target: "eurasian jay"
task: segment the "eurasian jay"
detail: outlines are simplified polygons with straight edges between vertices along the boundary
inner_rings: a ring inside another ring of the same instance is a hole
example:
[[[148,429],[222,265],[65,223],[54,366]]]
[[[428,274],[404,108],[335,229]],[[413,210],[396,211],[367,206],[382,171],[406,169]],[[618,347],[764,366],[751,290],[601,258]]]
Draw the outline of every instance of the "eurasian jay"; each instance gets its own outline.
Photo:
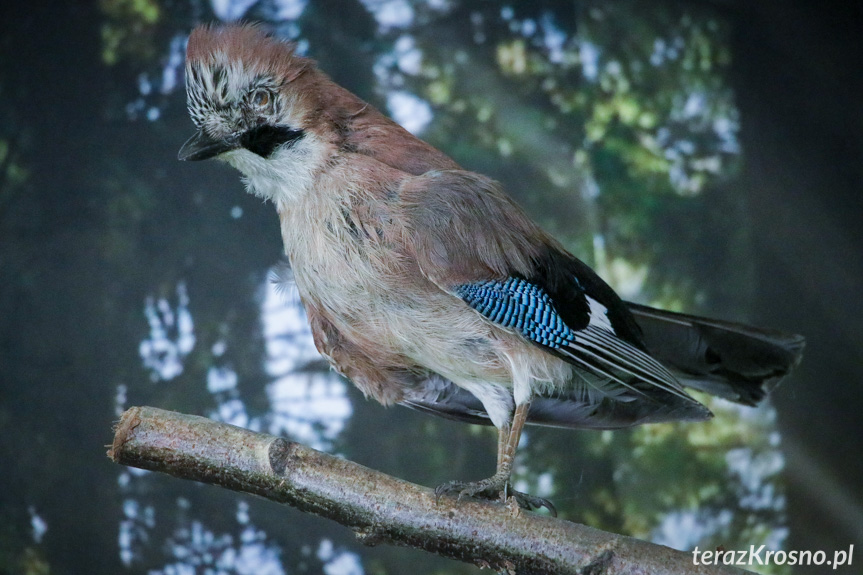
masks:
[[[800,336],[664,311],[622,301],[600,277],[530,219],[492,179],[466,170],[331,80],[289,44],[250,24],[199,28],[189,36],[186,75],[189,113],[198,131],[180,150],[180,160],[219,158],[241,171],[248,191],[275,204],[284,245],[319,353],[361,390],[386,405],[400,404],[452,419],[495,426],[499,431],[497,472],[485,481],[444,483],[436,492],[488,497],[507,492],[515,451],[525,423],[572,428],[614,429],[652,422],[699,421],[712,417],[708,409],[685,392],[684,385],[752,406],[799,361],[804,341]],[[522,506],[545,505],[546,501],[510,491]]]

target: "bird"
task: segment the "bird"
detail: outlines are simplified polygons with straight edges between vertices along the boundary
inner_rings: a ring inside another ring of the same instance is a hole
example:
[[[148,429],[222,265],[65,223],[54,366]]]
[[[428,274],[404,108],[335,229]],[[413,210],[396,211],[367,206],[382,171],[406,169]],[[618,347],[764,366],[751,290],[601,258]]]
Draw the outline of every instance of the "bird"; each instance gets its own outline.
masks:
[[[185,71],[187,107],[197,132],[179,149],[179,160],[194,161],[216,158],[239,170],[248,192],[271,202],[277,210],[285,253],[318,350],[334,369],[383,405],[399,404],[450,419],[498,428],[497,466],[493,476],[477,481],[451,481],[435,488],[436,496],[514,499],[523,508],[554,507],[550,501],[513,490],[510,483],[514,457],[525,423],[575,429],[619,429],[647,423],[708,420],[713,413],[685,390],[691,388],[746,405],[755,405],[800,362],[805,339],[795,334],[656,309],[622,300],[602,278],[526,215],[495,180],[466,169],[330,79],[312,59],[298,54],[295,44],[272,35],[259,25],[245,23],[220,26],[200,25],[188,37]]]

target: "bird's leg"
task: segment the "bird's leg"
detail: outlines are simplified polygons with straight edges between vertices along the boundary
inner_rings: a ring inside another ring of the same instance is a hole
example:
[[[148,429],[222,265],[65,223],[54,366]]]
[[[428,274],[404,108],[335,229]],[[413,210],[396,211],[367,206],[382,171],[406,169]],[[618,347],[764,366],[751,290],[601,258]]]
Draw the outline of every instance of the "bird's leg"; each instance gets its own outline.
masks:
[[[545,507],[556,515],[554,507],[548,500],[515,491],[509,485],[515,455],[530,406],[529,402],[517,406],[514,412],[511,424],[499,429],[498,440],[497,467],[496,472],[492,477],[474,482],[466,482],[454,481],[440,485],[435,490],[437,497],[446,494],[457,494],[459,499],[464,496],[477,496],[492,499],[499,496],[505,500],[508,495],[514,497],[521,508],[529,509]]]
[[[511,474],[517,448],[530,406],[530,402],[516,406],[512,421],[508,428],[501,428],[499,432],[497,462],[497,470],[495,475],[491,479],[500,478],[500,489],[497,490],[505,497],[505,493]]]
[[[513,497],[521,508],[530,510],[545,507],[556,517],[556,510],[553,504],[547,499],[516,491],[508,484],[512,469],[516,452],[529,409],[530,402],[517,406],[510,429],[499,429],[498,451],[497,476],[503,472],[507,473],[500,493],[501,499],[505,501],[509,497]]]
[[[496,470],[500,470],[502,463],[503,455],[509,434],[509,428],[507,427],[497,429],[498,431],[497,458]]]

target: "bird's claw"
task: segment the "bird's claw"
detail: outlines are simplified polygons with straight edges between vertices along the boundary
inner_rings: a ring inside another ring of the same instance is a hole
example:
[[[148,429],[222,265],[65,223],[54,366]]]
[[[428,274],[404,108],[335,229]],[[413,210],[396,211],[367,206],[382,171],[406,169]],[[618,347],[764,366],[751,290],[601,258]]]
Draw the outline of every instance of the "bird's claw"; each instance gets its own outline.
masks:
[[[507,483],[500,484],[492,478],[484,480],[472,482],[451,481],[437,486],[434,491],[437,502],[443,495],[455,495],[458,501],[465,497],[471,497],[481,499],[506,501],[507,498],[513,498],[520,508],[531,511],[544,507],[549,511],[552,516],[557,516],[556,508],[548,499],[516,491]]]
[[[516,502],[520,508],[530,510],[539,509],[543,507],[547,509],[552,517],[556,517],[557,513],[556,509],[552,502],[548,499],[513,490],[509,490],[509,494]]]

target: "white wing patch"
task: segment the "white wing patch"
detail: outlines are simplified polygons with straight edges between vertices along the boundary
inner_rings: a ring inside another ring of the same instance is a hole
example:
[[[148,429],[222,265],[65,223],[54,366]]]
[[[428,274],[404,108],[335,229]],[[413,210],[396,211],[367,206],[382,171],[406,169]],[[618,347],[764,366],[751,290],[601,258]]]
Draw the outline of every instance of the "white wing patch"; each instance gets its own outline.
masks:
[[[585,298],[587,299],[589,306],[589,326],[601,328],[615,334],[614,330],[607,315],[607,308],[595,299],[585,294]]]

